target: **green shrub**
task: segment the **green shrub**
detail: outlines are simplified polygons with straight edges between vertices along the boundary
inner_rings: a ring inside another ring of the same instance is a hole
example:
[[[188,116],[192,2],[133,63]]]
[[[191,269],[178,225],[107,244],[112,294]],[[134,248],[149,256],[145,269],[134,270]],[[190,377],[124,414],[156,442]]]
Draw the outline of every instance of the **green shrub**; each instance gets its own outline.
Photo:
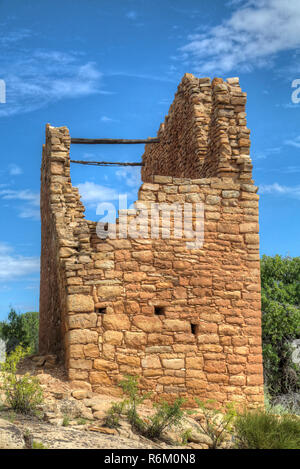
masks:
[[[31,376],[27,373],[21,376],[17,376],[17,367],[20,361],[30,352],[29,348],[25,349],[20,345],[18,345],[15,350],[8,355],[5,362],[1,366],[1,370],[3,373],[3,387],[6,398],[6,402],[14,411],[26,414],[35,412],[38,406],[42,401],[42,390],[36,377]]]
[[[291,258],[289,257],[282,257],[278,255],[271,257],[263,255],[261,262],[262,304],[262,334],[263,346],[264,374],[269,393],[273,396],[294,392],[299,392],[300,384],[300,373],[299,366],[293,363],[292,358],[292,350],[289,343],[300,336],[300,257]]]
[[[32,448],[33,449],[50,449],[41,442],[38,442],[34,440],[33,439]]]
[[[63,418],[62,426],[67,427],[65,426],[69,426],[70,422],[70,419],[68,415],[64,415]]]
[[[119,403],[114,403],[107,412],[105,419],[104,425],[110,428],[118,428],[120,425],[119,421],[122,414],[124,410],[125,402],[126,401],[123,401]]]
[[[185,412],[181,408],[185,399],[179,398],[172,404],[162,401],[163,402],[153,404],[156,410],[155,414],[148,418],[142,418],[138,412],[138,407],[143,401],[151,396],[151,393],[142,393],[139,388],[138,376],[126,375],[124,379],[120,381],[119,385],[128,397],[120,403],[114,403],[107,413],[105,424],[112,428],[118,428],[120,418],[123,412],[125,414],[133,429],[144,436],[152,439],[159,438],[165,429],[175,426],[179,426]]]
[[[180,444],[184,446],[189,442],[192,436],[192,430],[189,428],[182,432],[180,436],[181,440],[181,442]]]
[[[280,416],[261,410],[255,410],[251,411],[247,411],[237,417],[234,424],[236,445],[238,449],[300,449],[300,419],[296,416],[285,414]]]
[[[88,420],[83,418],[79,418],[78,420],[77,418],[77,425],[85,425],[88,421]]]
[[[133,428],[140,433],[143,433],[145,430],[145,423],[142,418],[138,415],[137,408],[144,400],[150,397],[151,393],[141,393],[139,389],[138,376],[125,375],[124,379],[120,381],[119,385],[123,390],[123,392],[129,397],[124,402],[124,408],[126,408],[126,414],[129,421]]]
[[[216,403],[214,400],[208,400],[205,402],[203,402],[196,398],[196,401],[203,414],[203,421],[199,421],[199,425],[201,428],[202,432],[210,438],[212,442],[209,449],[216,449],[220,447],[224,442],[228,436],[229,433],[232,434],[234,420],[237,414],[235,409],[234,404],[230,403],[226,405],[226,413],[222,413],[214,407]]]
[[[172,405],[164,401],[157,403],[152,404],[156,410],[155,414],[149,418],[149,422],[144,423],[144,435],[150,439],[159,438],[164,430],[173,427],[179,427],[185,414],[182,406],[186,400],[182,398],[177,398]]]
[[[267,389],[265,389],[264,392],[264,406],[267,413],[270,413],[276,415],[283,415],[291,413],[287,408],[282,405],[278,404],[273,404],[271,396],[269,394]]]

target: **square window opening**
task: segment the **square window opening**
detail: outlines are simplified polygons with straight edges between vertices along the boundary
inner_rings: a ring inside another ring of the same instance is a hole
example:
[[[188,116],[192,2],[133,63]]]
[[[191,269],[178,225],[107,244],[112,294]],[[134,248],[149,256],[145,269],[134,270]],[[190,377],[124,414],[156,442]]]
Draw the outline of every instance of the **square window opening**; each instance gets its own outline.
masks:
[[[164,315],[165,311],[164,307],[160,306],[155,306],[154,311],[155,315]]]
[[[102,308],[97,308],[96,311],[97,314],[106,314],[106,307],[100,307]]]

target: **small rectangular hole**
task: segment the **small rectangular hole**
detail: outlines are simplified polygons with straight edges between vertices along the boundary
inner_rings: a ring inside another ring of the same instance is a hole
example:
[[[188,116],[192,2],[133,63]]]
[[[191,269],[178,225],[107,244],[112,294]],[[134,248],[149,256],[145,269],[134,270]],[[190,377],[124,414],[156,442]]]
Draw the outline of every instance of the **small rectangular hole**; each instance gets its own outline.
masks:
[[[197,334],[198,325],[196,324],[191,323],[191,333],[195,335]]]
[[[159,306],[155,306],[154,311],[155,315],[164,315],[164,307]]]
[[[101,307],[103,308],[97,308],[96,311],[97,314],[106,314],[106,307]]]

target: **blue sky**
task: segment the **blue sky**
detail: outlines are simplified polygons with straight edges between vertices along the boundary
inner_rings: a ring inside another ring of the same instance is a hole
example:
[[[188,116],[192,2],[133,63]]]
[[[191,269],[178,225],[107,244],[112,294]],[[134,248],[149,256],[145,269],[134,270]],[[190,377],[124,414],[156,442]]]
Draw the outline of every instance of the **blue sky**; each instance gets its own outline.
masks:
[[[0,235],[0,319],[6,317],[11,304],[20,312],[38,310],[40,237],[39,198],[41,151],[47,121],[55,126],[67,125],[73,137],[103,137],[142,138],[155,135],[168,110],[182,76],[187,72],[202,76],[240,77],[241,86],[248,94],[247,117],[251,135],[255,183],[260,186],[260,210],[261,254],[299,256],[300,150],[300,107],[292,99],[292,82],[300,77],[300,2],[296,0],[233,0],[229,1],[193,0],[42,0],[1,0],[0,5],[0,78],[6,82],[6,103],[0,103],[1,160],[0,175],[1,230]],[[71,171],[73,184],[78,185],[87,209],[86,217],[97,221],[96,204],[99,200],[115,200],[118,192],[127,193],[130,203],[135,200],[140,181],[139,169],[95,168],[73,165]],[[144,149],[142,145],[130,146],[72,146],[71,155],[76,159],[139,161]]]

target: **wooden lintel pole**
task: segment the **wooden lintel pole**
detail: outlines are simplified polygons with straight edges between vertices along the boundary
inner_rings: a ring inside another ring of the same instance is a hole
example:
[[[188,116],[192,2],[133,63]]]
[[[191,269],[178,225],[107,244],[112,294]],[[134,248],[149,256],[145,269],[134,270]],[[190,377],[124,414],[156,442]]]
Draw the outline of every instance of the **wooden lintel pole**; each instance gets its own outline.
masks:
[[[142,144],[146,144],[159,143],[160,140],[158,138],[138,139],[121,139],[103,138],[99,139],[79,138],[71,138],[71,143],[74,144]]]
[[[110,166],[114,165],[125,166],[143,166],[143,163],[137,162],[113,162],[101,161],[103,162],[90,161],[70,160],[71,163],[75,163],[84,165],[103,166]]]

